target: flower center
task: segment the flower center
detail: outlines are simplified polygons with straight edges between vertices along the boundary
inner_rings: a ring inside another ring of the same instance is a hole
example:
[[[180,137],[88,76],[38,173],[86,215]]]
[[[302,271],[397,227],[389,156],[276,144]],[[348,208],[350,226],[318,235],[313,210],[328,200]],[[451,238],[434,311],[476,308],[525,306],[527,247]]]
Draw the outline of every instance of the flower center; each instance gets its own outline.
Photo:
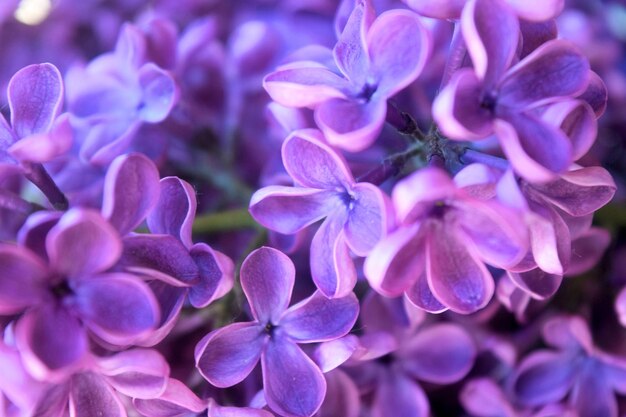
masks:
[[[497,103],[497,95],[495,91],[486,91],[482,96],[480,103],[480,107],[490,112],[490,113],[494,113]]]
[[[74,292],[70,286],[67,280],[64,279],[59,282],[51,287],[50,289],[53,295],[58,299],[62,299],[66,297],[74,294]]]
[[[278,326],[277,326],[270,322],[268,322],[265,326],[264,331],[265,329],[265,333],[269,335],[271,337],[273,336],[275,331]]]
[[[369,102],[371,98],[376,91],[377,89],[377,85],[366,83],[362,88],[361,90],[356,96],[357,99],[360,99],[366,102]]]

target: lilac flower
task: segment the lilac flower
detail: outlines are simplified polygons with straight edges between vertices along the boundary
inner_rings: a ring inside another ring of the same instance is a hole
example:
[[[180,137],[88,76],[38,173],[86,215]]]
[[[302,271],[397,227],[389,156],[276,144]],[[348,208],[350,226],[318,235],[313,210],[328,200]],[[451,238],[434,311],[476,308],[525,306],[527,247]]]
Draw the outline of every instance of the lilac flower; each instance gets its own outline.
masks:
[[[131,25],[126,25],[120,34],[115,51],[98,57],[85,67],[73,67],[66,75],[68,105],[73,116],[73,124],[80,142],[80,156],[95,164],[106,165],[129,148],[138,130],[143,123],[159,123],[169,115],[178,98],[177,87],[171,75],[153,62],[147,62],[146,38],[139,29]]]
[[[0,314],[23,314],[17,321],[15,329],[16,342],[29,372],[38,379],[60,380],[80,366],[88,351],[88,332],[104,342],[115,345],[128,345],[154,328],[159,319],[158,305],[147,285],[131,274],[106,271],[114,265],[121,253],[122,247],[118,233],[96,212],[85,209],[71,209],[56,221],[53,215],[48,222],[38,222],[39,227],[29,235],[32,248],[4,243],[0,244],[0,289]]]
[[[318,292],[288,309],[295,278],[295,269],[288,257],[275,249],[263,247],[249,254],[241,268],[241,284],[249,302],[254,322],[235,323],[210,333],[196,346],[196,365],[202,375],[212,384],[219,387],[233,386],[245,379],[261,359],[265,396],[271,409],[284,416],[311,416],[319,409],[326,393],[326,383],[321,371],[296,344],[327,341],[343,336],[352,328],[358,314],[358,303],[354,293],[342,298],[328,299]]]
[[[392,299],[384,298],[371,292],[364,300],[360,319],[365,332],[360,339],[360,346],[343,368],[355,381],[361,392],[374,394],[371,409],[372,417],[398,416],[403,417],[426,417],[430,415],[430,405],[423,389],[416,380],[442,385],[454,383],[462,379],[472,368],[476,354],[476,348],[471,338],[464,329],[457,325],[449,323],[441,323],[421,327],[423,318],[412,321],[404,307],[402,298]]]
[[[286,139],[282,148],[283,162],[287,171],[296,183],[297,187],[273,186],[262,188],[251,197],[250,212],[257,221],[272,230],[286,234],[292,234],[321,219],[326,218],[315,235],[311,245],[311,273],[317,286],[327,297],[341,297],[350,293],[356,282],[356,272],[348,250],[364,257],[385,234],[389,215],[386,196],[374,185],[367,183],[356,183],[342,157],[322,142],[323,138],[319,131],[311,130],[296,131]]]
[[[589,78],[589,63],[572,44],[559,40],[555,40],[545,43],[509,70],[518,45],[519,31],[518,21],[506,5],[497,0],[472,0],[464,10],[461,23],[461,27],[474,68],[458,70],[433,104],[434,117],[442,131],[452,139],[471,140],[483,138],[495,132],[503,151],[516,173],[533,182],[547,181],[567,169],[572,161],[572,145],[564,132],[537,116],[538,107],[581,94],[586,89]]]
[[[471,313],[485,306],[491,298],[494,290],[493,278],[487,269],[485,263],[501,268],[511,267],[518,263],[526,252],[528,239],[524,225],[518,219],[518,213],[492,200],[486,200],[474,197],[468,189],[459,187],[444,171],[429,166],[404,179],[395,186],[392,196],[398,220],[398,227],[377,245],[367,258],[364,267],[365,274],[373,288],[385,296],[397,296],[405,292],[411,301],[427,311],[438,312],[448,309],[465,314]]]
[[[561,12],[564,6],[564,0],[530,0],[526,1],[514,0],[497,0],[509,5],[519,18],[531,21],[542,21],[554,18]],[[407,5],[419,13],[425,16],[442,19],[457,19],[461,17],[462,11],[465,6],[470,1],[466,0],[403,0]]]
[[[386,115],[386,100],[403,89],[416,79],[424,67],[430,48],[429,34],[422,25],[418,16],[407,10],[388,10],[376,19],[369,0],[361,0],[356,5],[333,51],[335,67],[311,59],[287,64],[265,77],[264,86],[274,101],[290,107],[307,107],[315,109],[316,122],[331,144],[353,152],[365,149],[375,141],[383,126]]]
[[[543,339],[552,348],[534,351],[521,361],[512,382],[512,389],[518,402],[526,406],[537,406],[554,403],[568,396],[568,401],[577,412],[579,417],[594,417],[599,416],[614,417],[618,415],[615,392],[623,394],[625,390],[626,362],[624,358],[604,352],[594,346],[586,323],[579,317],[558,317],[550,320],[543,326]]]

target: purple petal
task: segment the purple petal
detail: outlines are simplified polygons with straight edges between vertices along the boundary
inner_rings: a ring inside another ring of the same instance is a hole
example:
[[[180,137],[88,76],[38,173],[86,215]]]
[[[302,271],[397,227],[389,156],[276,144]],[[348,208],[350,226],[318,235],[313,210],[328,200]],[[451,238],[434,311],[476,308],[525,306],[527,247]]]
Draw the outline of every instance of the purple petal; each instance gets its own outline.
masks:
[[[157,398],[147,400],[137,399],[133,399],[133,404],[138,412],[148,417],[182,417],[190,413],[200,413],[207,409],[206,402],[201,400],[185,385],[176,379],[170,378],[167,382],[166,390]]]
[[[151,123],[157,123],[163,121],[170,113],[178,99],[179,92],[174,80],[170,74],[152,63],[148,63],[139,68],[139,81],[142,91],[142,97],[139,109],[139,116],[145,121]]]
[[[308,356],[294,343],[286,339],[270,339],[261,358],[263,373],[263,385],[267,402],[272,410],[289,417],[300,417],[311,416],[319,409],[326,394],[326,382],[320,370]]]
[[[9,154],[19,161],[38,162],[40,163],[47,162],[69,151],[72,145],[73,135],[72,129],[69,120],[69,115],[67,113],[58,117],[48,133],[38,133],[27,136],[14,143],[8,150]]]
[[[477,351],[473,341],[464,329],[458,325],[445,323],[447,324],[437,324],[420,331],[403,346],[398,354],[403,358],[403,368],[415,378],[438,384],[450,384],[461,380],[470,370],[473,366]]]
[[[599,365],[592,362],[586,365],[578,377],[576,382],[572,390],[569,401],[577,412],[579,417],[618,417],[618,407],[617,400],[611,386],[609,384],[603,368]]]
[[[531,115],[520,113],[506,115],[506,120],[496,120],[494,126],[497,135],[503,150],[517,174],[532,182],[544,182],[555,178],[556,174],[564,172],[572,162],[572,146],[568,137],[560,130]]]
[[[286,234],[293,234],[325,217],[342,203],[338,193],[333,190],[321,190],[309,188],[278,186],[269,186],[256,191],[251,198],[249,211],[256,221],[271,230]]]
[[[16,344],[21,353],[24,364],[31,375],[40,380],[50,380],[55,381],[66,377],[80,365],[88,350],[88,342],[86,333],[77,318],[69,312],[65,308],[48,304],[44,304],[40,307],[29,310],[17,323],[15,331]]]
[[[197,308],[201,308],[205,307],[215,300],[220,298],[232,289],[234,280],[234,265],[231,259],[219,252],[215,251],[209,246],[203,243],[198,243],[191,248],[190,254],[199,269],[199,282],[190,288],[189,293],[189,300],[192,305]]]
[[[273,417],[273,414],[268,411],[260,409],[247,407],[225,407],[218,405],[214,399],[210,398],[208,404],[207,417]]]
[[[70,209],[49,232],[46,241],[46,247],[52,269],[69,277],[82,277],[108,269],[116,262],[122,252],[122,245],[117,231],[97,212],[83,209]]]
[[[34,134],[47,132],[61,109],[63,98],[63,84],[61,75],[55,66],[48,63],[31,65],[23,68],[12,77],[7,88],[7,92],[11,116],[11,125],[20,138]]]
[[[326,373],[332,371],[349,359],[359,346],[359,341],[357,337],[353,335],[347,335],[343,337],[319,344],[314,353],[313,358],[316,363],[322,372]]]
[[[73,376],[71,381],[70,402],[70,416],[88,416],[111,417],[125,417],[127,414],[124,406],[111,387],[107,384],[103,378],[92,372],[83,372]]]
[[[492,133],[493,116],[489,110],[481,106],[481,97],[483,93],[483,84],[471,69],[461,69],[455,73],[447,85],[434,101],[433,108],[433,117],[442,131],[452,139],[462,140],[483,138]]]
[[[105,376],[108,383],[121,393],[133,398],[137,398],[148,399],[158,397],[165,391],[168,379],[169,371],[169,366],[165,358],[155,350],[143,349],[131,349],[106,358],[101,359],[97,362],[101,373]]]
[[[440,313],[446,311],[448,308],[440,302],[434,295],[428,285],[426,274],[422,266],[422,272],[415,282],[405,292],[407,299],[414,305],[419,308],[431,313]]]
[[[577,238],[572,241],[571,248],[572,254],[568,268],[566,272],[566,276],[573,276],[581,274],[590,270],[598,263],[611,242],[611,236],[609,232],[603,229],[593,227],[586,234]]]
[[[469,2],[463,10],[461,20],[461,29],[478,78],[484,81],[488,88],[492,88],[500,79],[511,63],[518,45],[519,31],[519,25],[518,20],[513,11],[504,1],[492,0],[474,0]]]
[[[455,212],[455,216],[463,233],[470,239],[481,259],[488,264],[501,268],[511,267],[520,261],[526,253],[528,246],[528,235],[526,227],[520,214],[503,206],[489,202],[472,200],[468,199],[457,203],[459,210]]]
[[[9,244],[3,243],[0,247],[0,314],[5,315],[9,315],[21,312],[26,308],[37,304],[42,301],[47,293],[47,280],[48,272],[46,267],[42,261],[28,250]]]
[[[256,320],[264,325],[268,322],[277,323],[280,317],[287,308],[289,304],[295,280],[295,268],[291,260],[283,253],[275,249],[267,247],[261,247],[248,255],[241,266],[240,277],[242,288],[250,305],[253,316]]]
[[[364,273],[373,289],[382,294],[391,297],[398,296],[412,285],[424,271],[425,263],[425,256],[424,235],[420,231],[419,225],[413,225],[409,227],[401,227],[389,235],[375,247],[366,260],[364,266]]]
[[[559,401],[567,394],[573,384],[576,373],[571,358],[562,354],[545,351],[537,351],[531,354],[522,361],[515,376],[512,388],[517,400],[521,403],[527,406],[534,406],[546,404]]]
[[[159,199],[155,206],[147,217],[147,223],[151,232],[157,234],[168,234],[178,238],[189,249],[192,245],[192,227],[197,205],[196,200],[195,191],[191,185],[185,181],[177,177],[167,177],[160,180],[160,192]]]
[[[372,417],[404,416],[419,417],[428,417],[430,414],[430,407],[426,395],[420,386],[402,374],[392,374],[391,371],[386,371],[382,379],[378,381],[378,386],[375,393],[374,400],[371,413]]]
[[[416,79],[423,69],[425,65],[430,52],[430,35],[423,26],[419,17],[414,13],[404,10],[392,10],[383,13],[375,20],[367,34],[367,47],[371,65],[369,70],[373,78],[379,80],[375,94],[387,97],[392,96],[403,89]]]
[[[564,0],[507,0],[507,3],[510,4],[520,18],[531,21],[536,21],[538,22],[543,21],[557,17],[563,9],[564,5]]]
[[[492,297],[495,285],[492,277],[482,262],[452,230],[445,230],[445,226],[436,220],[431,224],[427,240],[427,258],[426,267],[428,283],[435,297],[444,305],[456,312],[463,314],[468,314],[476,311],[486,305]]]
[[[18,233],[17,240],[18,244],[27,248],[35,254],[41,259],[48,260],[45,245],[45,239],[50,230],[58,221],[62,217],[63,213],[56,211],[40,211],[30,215]]]
[[[533,296],[534,298],[543,299],[550,297],[556,293],[563,279],[562,275],[548,273],[538,268],[533,269],[528,271],[516,273],[514,272],[507,272],[511,280],[519,287]]]
[[[354,184],[354,180],[345,160],[339,153],[324,143],[324,139],[320,132],[312,129],[295,131],[284,142],[282,148],[282,159],[287,171],[297,184],[306,187],[320,189],[342,189]]]
[[[222,388],[234,385],[244,380],[255,367],[259,359],[268,335],[264,331],[262,326],[254,322],[248,323],[235,323],[214,331],[201,340],[196,347],[195,354],[196,366],[204,378],[208,380],[212,385]]]
[[[368,183],[360,183],[352,188],[351,200],[348,207],[349,213],[347,221],[344,227],[346,242],[352,251],[359,256],[366,256],[383,237],[386,234],[388,222],[387,201],[386,195],[376,186]]]
[[[555,316],[546,321],[542,329],[542,335],[546,344],[555,348],[566,351],[580,351],[581,347],[588,352],[592,352],[594,349],[592,337],[588,326],[585,320],[577,316]]]
[[[488,378],[481,378],[479,379],[474,379],[465,384],[460,394],[460,401],[465,409],[472,415],[479,417],[512,417],[517,415],[515,411],[508,401],[501,388],[492,380]]]
[[[578,98],[588,103],[593,110],[597,118],[603,115],[606,109],[608,101],[608,91],[604,82],[597,73],[591,71],[589,75],[589,83],[586,89]]]
[[[539,184],[535,187],[541,192],[543,197],[570,215],[578,217],[593,213],[593,212],[609,202],[613,197],[616,190],[616,185],[609,172],[601,167],[587,167],[569,171],[563,174],[559,180],[544,184]]]
[[[554,208],[542,206],[534,203],[530,205],[534,211],[526,216],[529,227],[531,241],[532,255],[531,263],[521,262],[521,264],[526,264],[524,269],[519,269],[515,268],[515,272],[527,270],[534,268],[535,264],[544,271],[551,274],[562,275],[568,266],[571,252],[571,235],[568,227],[560,214]]]
[[[328,69],[317,64],[303,61],[299,66],[291,65],[278,70],[266,76],[263,81],[263,86],[273,100],[287,107],[314,107],[330,99],[345,97],[342,91],[348,88],[348,82]]]
[[[325,375],[327,386],[327,392],[322,405],[319,411],[319,416],[331,416],[354,417],[358,417],[361,406],[359,391],[355,383],[347,374],[338,369]]]
[[[120,273],[109,273],[78,281],[74,289],[76,293],[77,307],[87,327],[100,338],[112,344],[121,345],[131,344],[136,339],[155,327],[159,322],[160,314],[157,301],[148,286],[138,278],[132,275]]]
[[[461,15],[463,8],[468,0],[403,0],[403,2],[423,16],[439,19],[458,19]]]
[[[349,16],[343,29],[333,50],[333,54],[337,65],[343,74],[354,84],[360,84],[365,81],[368,59],[367,48],[365,43],[366,35],[375,18],[375,12],[369,0],[355,2],[354,8]]]
[[[363,102],[359,100],[351,100],[340,98],[333,98],[318,106],[315,113],[315,121],[323,132],[329,143],[351,152],[359,152],[369,147],[378,137],[383,127],[386,115],[386,100],[374,98],[368,102]]]
[[[558,32],[556,21],[552,19],[539,22],[533,22],[526,20],[520,20],[520,28],[522,35],[522,49],[520,53],[521,60],[542,45],[547,42],[557,38]]]
[[[558,127],[568,136],[572,143],[573,147],[573,160],[577,160],[584,156],[589,150],[595,141],[597,133],[597,124],[596,117],[591,107],[583,101],[577,100],[567,100],[569,101],[559,102],[552,105],[542,114],[542,119]]]
[[[160,188],[159,183],[159,171],[152,161],[142,154],[134,153],[116,158],[110,165],[105,177],[102,208],[102,214],[119,232],[121,236],[127,235],[143,222],[148,213],[159,199]]]
[[[317,290],[313,295],[289,308],[280,320],[280,326],[291,339],[299,343],[308,343],[329,341],[346,335],[352,328],[357,318],[359,311],[359,303],[354,293],[344,297],[329,299]]]
[[[501,84],[498,105],[513,108],[522,109],[547,103],[561,97],[575,96],[581,94],[587,86],[589,77],[589,62],[575,46],[563,40],[553,40],[541,46],[513,68],[511,70]]]
[[[323,222],[314,236],[310,247],[311,271],[312,277],[318,289],[327,297],[342,297],[350,293],[354,287],[357,278],[354,263],[350,256],[343,232],[343,227],[345,223],[345,213],[339,213],[329,217]]]

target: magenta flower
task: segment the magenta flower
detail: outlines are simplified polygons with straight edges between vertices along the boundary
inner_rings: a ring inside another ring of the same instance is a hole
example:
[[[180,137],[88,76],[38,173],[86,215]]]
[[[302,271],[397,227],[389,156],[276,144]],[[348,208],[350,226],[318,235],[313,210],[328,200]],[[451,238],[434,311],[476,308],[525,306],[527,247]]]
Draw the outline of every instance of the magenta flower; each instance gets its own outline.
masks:
[[[512,267],[520,261],[527,251],[527,233],[516,212],[492,200],[484,200],[474,197],[468,189],[461,188],[444,172],[437,168],[424,168],[398,183],[391,194],[399,223],[397,229],[380,242],[365,260],[364,272],[372,287],[381,294],[388,296],[397,296],[405,292],[411,301],[421,308],[434,312],[450,309],[456,312],[467,314],[484,307],[493,295],[494,283],[485,263],[501,268]]]
[[[288,107],[307,107],[315,109],[315,121],[331,144],[350,151],[360,151],[370,146],[377,138],[385,122],[387,104],[386,100],[402,90],[416,79],[424,67],[430,50],[430,39],[418,16],[407,10],[393,10],[385,12],[376,18],[369,0],[361,0],[356,5],[333,51],[335,67],[327,67],[324,63],[311,60],[292,62],[265,77],[264,86],[273,100]]]
[[[543,340],[552,348],[534,351],[521,361],[512,382],[512,388],[518,402],[526,406],[538,406],[557,402],[568,396],[568,401],[577,412],[579,417],[595,417],[599,416],[614,417],[618,415],[617,403],[615,393],[625,394],[626,390],[626,362],[624,358],[606,353],[595,347],[586,323],[581,317],[559,317],[549,320],[543,327]]]
[[[296,131],[286,139],[282,148],[283,162],[287,171],[296,183],[296,187],[278,186],[269,186],[258,191],[251,197],[250,212],[258,222],[272,230],[286,234],[293,234],[313,223],[325,218],[313,239],[311,246],[311,270],[313,279],[320,291],[329,297],[341,297],[350,293],[356,282],[356,271],[348,249],[360,256],[365,256],[386,233],[388,220],[387,197],[375,186],[368,183],[356,183],[344,159],[331,148],[322,142],[323,138],[319,131],[311,130]]]
[[[130,344],[153,329],[159,319],[159,311],[156,299],[146,284],[134,275],[106,271],[115,264],[121,253],[122,245],[117,231],[96,212],[84,209],[72,209],[57,220],[54,216],[47,221],[39,222],[24,239],[33,243],[31,247],[18,246],[6,243],[0,244],[0,314],[23,314],[17,321],[15,329],[16,342],[29,372],[38,379],[58,380],[80,366],[88,351],[88,332],[107,343],[122,346]]]
[[[219,387],[228,387],[243,381],[261,359],[265,397],[270,408],[284,416],[311,416],[320,408],[326,392],[326,383],[322,372],[296,344],[329,341],[345,335],[355,323],[358,313],[358,302],[353,293],[343,298],[328,299],[319,292],[287,309],[295,280],[295,268],[287,256],[272,248],[263,247],[249,254],[241,268],[241,284],[249,303],[254,321],[234,324],[215,330],[206,336],[196,347],[196,365],[202,375],[212,384]]]
[[[589,64],[582,54],[571,44],[561,40],[555,40],[545,43],[510,69],[518,45],[519,33],[519,23],[507,6],[498,0],[472,0],[464,10],[461,23],[462,32],[475,69],[464,68],[456,72],[446,87],[437,98],[433,106],[434,117],[442,131],[452,139],[463,140],[476,140],[496,133],[503,151],[516,173],[531,181],[542,182],[554,178],[556,173],[564,172],[572,162],[573,154],[572,144],[564,132],[537,115],[540,106],[579,95],[585,91],[589,78]]]

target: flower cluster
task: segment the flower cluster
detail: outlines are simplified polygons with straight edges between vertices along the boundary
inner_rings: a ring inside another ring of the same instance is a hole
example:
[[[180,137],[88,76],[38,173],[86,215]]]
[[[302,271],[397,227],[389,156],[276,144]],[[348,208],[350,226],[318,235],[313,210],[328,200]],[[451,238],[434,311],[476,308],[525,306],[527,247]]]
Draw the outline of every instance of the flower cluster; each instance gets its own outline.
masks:
[[[624,206],[626,177],[626,96],[624,6],[616,0],[307,0],[75,2],[68,0],[13,0],[0,7],[0,31],[5,31],[0,121],[0,417],[229,417],[564,417],[616,417],[625,413],[626,377],[626,227]]]

